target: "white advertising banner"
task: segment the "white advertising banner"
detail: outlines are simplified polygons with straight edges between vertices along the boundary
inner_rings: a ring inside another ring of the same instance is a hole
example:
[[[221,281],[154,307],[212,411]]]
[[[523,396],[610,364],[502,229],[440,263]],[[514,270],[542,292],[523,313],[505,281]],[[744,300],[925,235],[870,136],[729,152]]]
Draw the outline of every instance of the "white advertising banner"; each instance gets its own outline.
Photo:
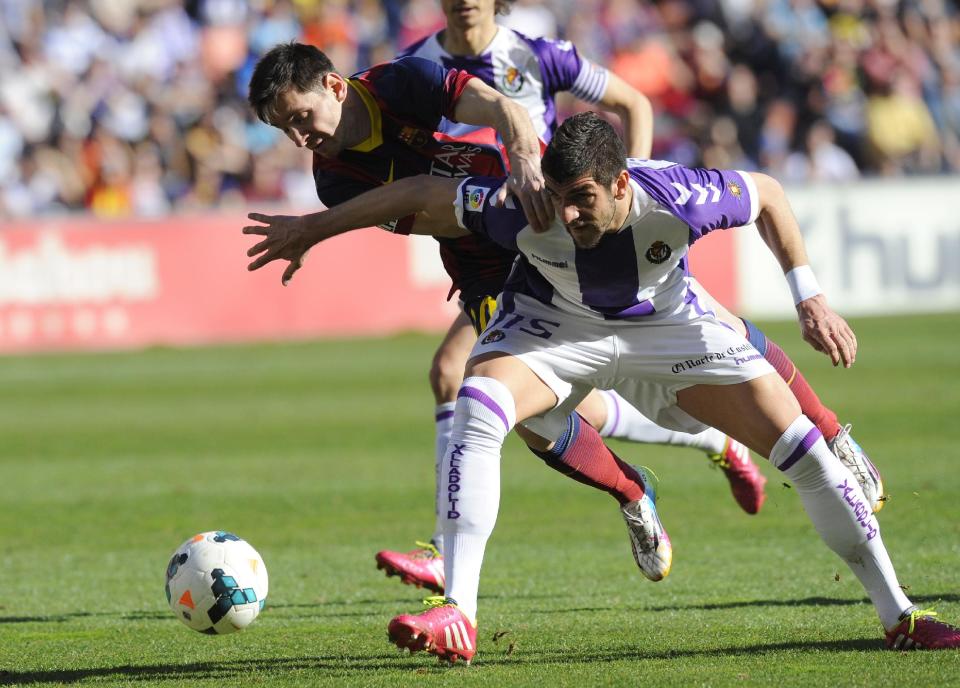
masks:
[[[960,310],[960,177],[868,181],[847,185],[824,185],[786,188],[788,196],[800,224],[814,271],[832,306],[843,315],[871,315]],[[753,227],[736,231],[737,255],[737,303],[743,314],[757,318],[795,317],[792,301],[779,266]]]

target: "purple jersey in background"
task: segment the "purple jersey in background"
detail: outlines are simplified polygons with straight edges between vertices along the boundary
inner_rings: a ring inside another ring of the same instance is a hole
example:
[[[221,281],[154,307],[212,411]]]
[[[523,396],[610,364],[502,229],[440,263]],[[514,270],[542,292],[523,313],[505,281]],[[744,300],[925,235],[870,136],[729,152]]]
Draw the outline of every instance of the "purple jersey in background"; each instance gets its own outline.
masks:
[[[627,160],[632,194],[631,208],[622,230],[604,236],[596,248],[579,249],[557,219],[546,233],[535,234],[517,206],[498,208],[491,202],[504,179],[469,178],[461,184],[456,202],[457,216],[462,227],[522,253],[503,291],[525,294],[568,313],[594,318],[615,319],[641,318],[649,322],[670,314],[695,297],[686,283],[688,246],[712,230],[743,226],[754,221],[759,213],[756,187],[747,173],[730,170],[691,169],[671,162]]]
[[[587,102],[594,103],[600,100],[605,92],[609,76],[608,71],[582,58],[570,42],[545,39],[531,39],[507,27],[498,27],[495,37],[479,56],[455,56],[445,52],[438,39],[439,34],[434,34],[410,46],[401,54],[420,57],[447,67],[467,71],[505,95],[519,102],[529,113],[539,137],[545,142],[549,142],[557,125],[556,107],[554,101],[556,93],[566,91]],[[475,128],[446,120],[440,125],[443,132],[455,136],[461,136]]]

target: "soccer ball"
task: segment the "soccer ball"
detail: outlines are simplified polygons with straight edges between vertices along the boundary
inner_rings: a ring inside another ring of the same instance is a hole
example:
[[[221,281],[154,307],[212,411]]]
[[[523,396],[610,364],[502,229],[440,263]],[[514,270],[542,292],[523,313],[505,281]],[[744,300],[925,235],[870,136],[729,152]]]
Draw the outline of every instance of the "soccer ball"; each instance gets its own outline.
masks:
[[[251,545],[237,536],[224,531],[203,532],[190,538],[175,551],[167,567],[165,589],[167,600],[176,617],[191,629],[207,634],[226,634],[241,630],[250,625],[264,607],[268,591],[268,574],[261,556]]]

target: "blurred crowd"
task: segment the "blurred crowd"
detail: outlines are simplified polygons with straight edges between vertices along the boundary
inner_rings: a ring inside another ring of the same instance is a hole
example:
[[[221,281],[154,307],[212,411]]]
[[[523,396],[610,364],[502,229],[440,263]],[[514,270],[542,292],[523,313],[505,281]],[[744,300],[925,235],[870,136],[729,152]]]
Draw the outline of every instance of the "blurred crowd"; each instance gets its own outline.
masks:
[[[275,44],[296,39],[318,45],[345,74],[388,59],[411,42],[444,26],[438,0],[0,0],[0,219],[84,209],[103,217],[161,215],[173,211],[277,202],[306,207],[316,204],[309,168],[309,153],[290,145],[281,133],[257,121],[245,104],[246,85],[255,60]],[[654,156],[689,164],[767,171],[786,182],[845,181],[860,177],[960,172],[960,12],[945,0],[520,0],[500,21],[527,34],[570,39],[584,56],[610,68],[652,99],[656,116]],[[563,99],[562,116],[585,106]]]

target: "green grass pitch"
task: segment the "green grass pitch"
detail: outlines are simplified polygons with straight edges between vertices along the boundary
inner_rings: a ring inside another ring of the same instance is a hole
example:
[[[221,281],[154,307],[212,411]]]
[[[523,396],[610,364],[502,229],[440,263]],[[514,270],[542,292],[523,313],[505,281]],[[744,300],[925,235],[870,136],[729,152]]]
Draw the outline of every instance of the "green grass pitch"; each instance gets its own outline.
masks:
[[[794,493],[764,461],[770,497],[758,517],[739,512],[721,475],[696,451],[616,443],[620,455],[655,468],[661,479],[661,514],[675,545],[674,571],[661,584],[648,583],[635,568],[615,501],[552,472],[510,438],[503,459],[503,494],[498,527],[490,543],[480,593],[480,651],[472,667],[443,668],[430,655],[402,656],[385,639],[386,622],[396,613],[417,610],[422,593],[376,571],[372,555],[380,548],[409,548],[432,529],[433,445],[432,405],[425,374],[437,338],[411,335],[388,339],[69,356],[9,357],[0,360],[0,684],[36,686],[75,684],[157,686],[302,685],[388,686],[809,685],[879,686],[960,684],[960,653],[894,653],[881,650],[881,628],[858,583],[840,561],[819,542]],[[886,542],[910,596],[960,624],[960,418],[960,364],[956,355],[960,318],[949,316],[854,320],[862,350],[853,370],[836,369],[800,341],[794,323],[770,324],[766,331],[787,349],[883,470],[892,497],[879,517]],[[170,553],[187,536],[210,528],[234,531],[258,547],[270,570],[268,606],[250,630],[231,636],[210,637],[191,632],[172,617],[163,595],[163,574]]]

